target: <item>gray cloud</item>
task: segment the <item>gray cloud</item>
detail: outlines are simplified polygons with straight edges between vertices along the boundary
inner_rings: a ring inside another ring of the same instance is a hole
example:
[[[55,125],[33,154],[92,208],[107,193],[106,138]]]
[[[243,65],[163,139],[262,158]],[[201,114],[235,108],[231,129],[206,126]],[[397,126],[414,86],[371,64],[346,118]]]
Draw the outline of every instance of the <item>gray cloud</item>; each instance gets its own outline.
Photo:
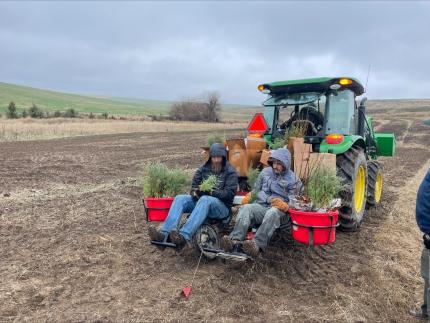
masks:
[[[174,99],[198,95],[206,91],[218,90],[225,102],[257,104],[264,98],[255,89],[259,83],[279,80],[318,76],[352,75],[365,82],[368,65],[372,66],[367,95],[371,98],[429,98],[430,50],[430,3],[417,2],[237,2],[33,2],[0,2],[0,59],[2,63],[2,81],[72,92],[143,98]]]

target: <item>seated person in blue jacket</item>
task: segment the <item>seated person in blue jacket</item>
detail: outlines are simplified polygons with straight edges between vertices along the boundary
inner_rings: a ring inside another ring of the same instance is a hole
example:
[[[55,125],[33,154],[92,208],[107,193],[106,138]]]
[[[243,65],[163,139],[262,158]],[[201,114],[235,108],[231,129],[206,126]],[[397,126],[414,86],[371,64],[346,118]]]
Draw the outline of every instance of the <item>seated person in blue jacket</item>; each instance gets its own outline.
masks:
[[[228,221],[230,216],[232,203],[237,190],[238,178],[236,171],[227,161],[227,153],[223,144],[218,143],[214,143],[210,148],[208,161],[197,170],[193,178],[190,195],[180,195],[176,196],[169,211],[168,215],[160,231],[150,225],[148,232],[151,240],[159,241],[163,241],[168,234],[171,241],[181,248],[188,242],[190,242],[198,229],[204,222],[208,218]],[[199,191],[199,185],[211,175],[215,175],[217,179],[215,188],[213,189],[212,193]],[[180,220],[183,213],[190,213],[186,223],[179,229]]]
[[[268,162],[270,166],[263,169],[253,189],[253,192],[258,192],[257,199],[255,203],[250,204],[246,201],[239,211],[234,229],[229,236],[222,237],[221,242],[221,246],[225,251],[230,252],[233,250],[235,244],[245,240],[247,232],[250,226],[260,225],[253,239],[242,242],[243,251],[247,254],[253,257],[257,256],[261,250],[265,251],[270,240],[275,230],[281,226],[281,218],[287,216],[288,209],[289,197],[296,195],[301,191],[302,185],[300,180],[290,168],[291,160],[290,152],[286,148],[281,148],[271,152]]]

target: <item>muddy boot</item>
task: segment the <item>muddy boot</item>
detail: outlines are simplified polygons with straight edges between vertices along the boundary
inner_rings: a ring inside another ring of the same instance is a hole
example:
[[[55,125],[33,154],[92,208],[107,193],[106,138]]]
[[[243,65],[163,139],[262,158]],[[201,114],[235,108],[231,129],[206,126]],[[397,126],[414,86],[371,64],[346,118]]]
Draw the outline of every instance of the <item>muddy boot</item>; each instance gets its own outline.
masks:
[[[427,321],[429,318],[428,314],[423,312],[422,309],[413,309],[409,311],[409,314],[414,317],[418,320]]]
[[[233,242],[228,235],[224,235],[221,239],[220,244],[222,249],[227,252],[232,252],[233,250],[234,245]]]
[[[153,241],[162,242],[164,239],[164,235],[160,232],[153,226],[149,226],[148,229],[148,235],[151,241]]]
[[[174,230],[173,229],[170,233],[170,238],[171,242],[175,243],[178,249],[182,249],[185,245],[186,244],[186,240],[178,231]]]
[[[259,249],[258,245],[252,240],[247,240],[243,242],[242,246],[243,252],[252,257],[256,257],[259,253],[260,250]]]

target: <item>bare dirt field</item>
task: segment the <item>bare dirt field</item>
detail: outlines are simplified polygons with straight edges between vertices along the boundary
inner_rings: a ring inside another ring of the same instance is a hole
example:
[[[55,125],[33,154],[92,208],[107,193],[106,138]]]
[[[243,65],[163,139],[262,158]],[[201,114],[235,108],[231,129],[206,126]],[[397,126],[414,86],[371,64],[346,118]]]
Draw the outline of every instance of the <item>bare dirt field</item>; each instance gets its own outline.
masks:
[[[200,148],[205,142],[207,132],[169,133],[130,133],[34,141],[0,142],[0,322],[127,322],[164,321],[181,322],[204,321],[231,322],[411,322],[406,311],[420,303],[422,290],[419,268],[421,237],[415,223],[415,197],[418,186],[430,165],[430,126],[424,126],[423,121],[430,118],[429,107],[404,101],[392,111],[382,104],[373,106],[379,131],[395,132],[398,142],[395,158],[381,158],[384,169],[383,201],[379,207],[368,210],[360,231],[352,233],[337,232],[336,244],[312,248],[295,243],[287,236],[276,236],[267,252],[255,262],[238,267],[218,261],[203,261],[197,274],[191,297],[188,301],[180,298],[180,292],[190,281],[198,258],[183,258],[173,250],[161,251],[149,244],[140,187],[137,180],[141,163],[151,160],[159,160],[186,168],[191,172],[200,164]],[[229,130],[227,134],[233,137],[241,132]]]

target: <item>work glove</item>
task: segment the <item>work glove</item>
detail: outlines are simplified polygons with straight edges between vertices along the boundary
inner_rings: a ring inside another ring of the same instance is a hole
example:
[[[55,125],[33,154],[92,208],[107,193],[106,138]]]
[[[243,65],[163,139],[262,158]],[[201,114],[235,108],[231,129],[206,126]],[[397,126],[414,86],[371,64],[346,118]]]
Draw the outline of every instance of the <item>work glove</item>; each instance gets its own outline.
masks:
[[[428,234],[424,234],[423,237],[423,242],[426,248],[429,249],[430,249],[430,235]]]
[[[199,195],[197,193],[198,190],[196,189],[192,189],[190,192],[190,194],[194,202],[195,202],[199,199]]]
[[[246,194],[242,200],[241,204],[244,205],[244,204],[248,204],[251,198],[252,194],[252,192],[250,192]]]
[[[281,211],[286,213],[289,209],[289,207],[288,203],[283,201],[282,199],[278,198],[273,198],[271,201],[271,207],[277,208],[277,209],[281,210]]]
[[[210,195],[210,193],[208,192],[202,191],[198,189],[196,190],[196,194],[197,194],[199,198],[205,195]]]
[[[210,193],[202,191],[201,191],[198,189],[194,189],[192,190],[191,190],[190,194],[195,202],[196,201],[200,198],[200,197],[204,195],[208,195]]]

